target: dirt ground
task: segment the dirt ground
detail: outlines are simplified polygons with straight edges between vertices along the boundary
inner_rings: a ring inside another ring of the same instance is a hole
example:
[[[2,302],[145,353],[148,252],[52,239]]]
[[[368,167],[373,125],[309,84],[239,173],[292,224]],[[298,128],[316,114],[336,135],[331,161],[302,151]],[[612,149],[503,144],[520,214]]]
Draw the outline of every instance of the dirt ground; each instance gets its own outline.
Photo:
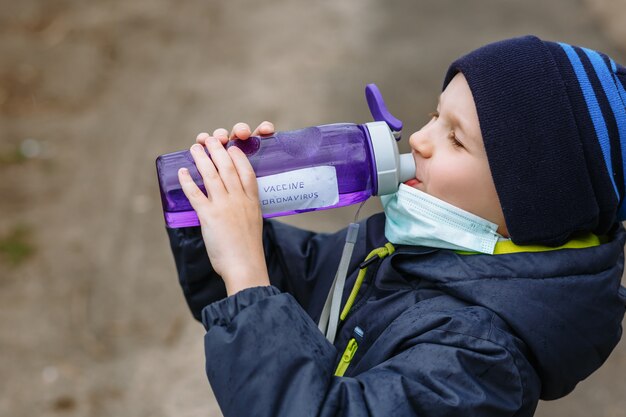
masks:
[[[0,416],[220,416],[205,376],[201,326],[193,321],[180,294],[164,228],[154,166],[155,156],[187,147],[198,132],[231,126],[240,119],[254,124],[269,118],[282,130],[338,121],[366,122],[370,119],[363,95],[364,84],[377,82],[392,112],[405,121],[406,130],[415,129],[432,109],[447,64],[458,55],[492,40],[528,33],[603,50],[620,62],[626,62],[626,0],[568,0],[390,1],[183,0],[85,1],[73,0],[0,0]],[[538,416],[626,416],[626,343],[622,341],[605,366],[562,401],[539,404]],[[345,225],[356,213],[350,208],[285,218],[287,222],[318,230],[334,230]],[[365,215],[381,209],[374,199],[365,206]]]

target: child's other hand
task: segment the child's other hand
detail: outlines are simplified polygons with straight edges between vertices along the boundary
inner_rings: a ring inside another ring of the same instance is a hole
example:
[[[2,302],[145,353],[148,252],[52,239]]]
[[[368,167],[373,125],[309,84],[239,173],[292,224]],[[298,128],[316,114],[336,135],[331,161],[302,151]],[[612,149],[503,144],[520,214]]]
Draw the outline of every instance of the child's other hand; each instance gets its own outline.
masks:
[[[261,122],[253,132],[251,130],[248,124],[241,122],[235,124],[230,133],[226,129],[222,128],[217,129],[214,131],[212,136],[218,138],[222,144],[226,144],[229,140],[238,139],[245,140],[252,136],[265,135],[269,135],[274,133],[274,126],[270,121]],[[196,142],[204,146],[205,144],[205,138],[209,136],[207,133],[200,133],[196,139]]]
[[[232,295],[243,289],[258,286],[270,285],[264,254],[262,240],[262,219],[255,173],[246,156],[238,147],[233,146],[227,150],[224,146],[230,136],[245,139],[254,134],[272,134],[274,129],[272,123],[264,122],[252,133],[244,122],[236,124],[231,135],[223,129],[216,130],[213,137],[204,132],[197,136],[197,144],[193,145],[190,151],[199,172],[202,176],[207,195],[200,190],[185,169],[180,169],[178,175],[183,191],[199,217],[203,237],[209,258],[215,270],[224,280],[228,294]],[[207,148],[210,158],[206,155],[203,146]]]

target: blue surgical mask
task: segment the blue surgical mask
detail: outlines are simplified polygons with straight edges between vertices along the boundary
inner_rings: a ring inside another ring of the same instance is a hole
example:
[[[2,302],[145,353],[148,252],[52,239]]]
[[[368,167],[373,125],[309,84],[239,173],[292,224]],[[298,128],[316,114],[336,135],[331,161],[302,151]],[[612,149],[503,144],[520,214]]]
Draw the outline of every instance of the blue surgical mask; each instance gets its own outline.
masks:
[[[447,249],[475,251],[488,254],[493,254],[495,246],[501,236],[496,231],[498,226],[493,223],[441,200],[426,193],[404,184],[400,184],[399,190],[393,194],[380,196],[386,216],[385,236],[392,244],[403,244]]]

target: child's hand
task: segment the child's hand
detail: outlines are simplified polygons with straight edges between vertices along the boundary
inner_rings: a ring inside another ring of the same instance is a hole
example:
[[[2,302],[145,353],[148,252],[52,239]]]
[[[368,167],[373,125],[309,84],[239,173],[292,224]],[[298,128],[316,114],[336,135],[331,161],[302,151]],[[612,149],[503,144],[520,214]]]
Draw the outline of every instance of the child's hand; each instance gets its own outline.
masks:
[[[230,133],[224,128],[215,129],[212,136],[218,138],[222,144],[226,144],[229,140],[236,139],[240,139],[245,140],[252,136],[265,135],[274,134],[274,125],[270,122],[264,120],[252,133],[248,124],[240,122],[235,124]],[[209,135],[200,133],[196,139],[196,142],[202,145],[205,145],[205,139]]]
[[[209,258],[214,269],[224,280],[228,295],[232,295],[245,288],[270,285],[262,244],[262,219],[255,173],[246,156],[239,148],[234,146],[226,150],[223,145],[231,138],[246,139],[252,135],[273,133],[274,127],[270,122],[263,122],[253,133],[245,123],[237,123],[230,134],[224,129],[217,129],[211,137],[205,132],[198,135],[196,144],[191,147],[191,154],[205,185],[207,196],[196,185],[185,168],[181,168],[178,173],[179,181],[186,196],[199,217],[203,237]],[[210,158],[204,153],[203,144],[207,148]]]

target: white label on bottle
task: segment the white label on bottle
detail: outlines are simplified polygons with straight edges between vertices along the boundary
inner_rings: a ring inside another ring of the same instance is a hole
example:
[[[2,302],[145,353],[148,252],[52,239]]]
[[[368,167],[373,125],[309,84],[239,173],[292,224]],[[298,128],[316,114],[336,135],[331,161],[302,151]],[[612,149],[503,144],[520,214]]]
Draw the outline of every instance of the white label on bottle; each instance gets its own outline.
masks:
[[[259,197],[263,214],[327,207],[334,205],[339,201],[339,197],[336,170],[334,166],[320,166],[302,169],[257,178],[259,189]]]

